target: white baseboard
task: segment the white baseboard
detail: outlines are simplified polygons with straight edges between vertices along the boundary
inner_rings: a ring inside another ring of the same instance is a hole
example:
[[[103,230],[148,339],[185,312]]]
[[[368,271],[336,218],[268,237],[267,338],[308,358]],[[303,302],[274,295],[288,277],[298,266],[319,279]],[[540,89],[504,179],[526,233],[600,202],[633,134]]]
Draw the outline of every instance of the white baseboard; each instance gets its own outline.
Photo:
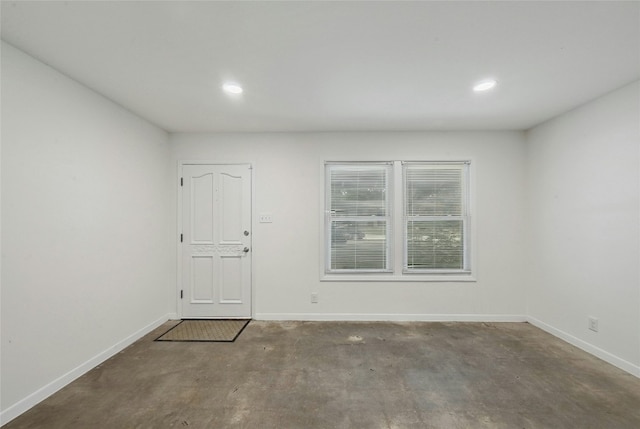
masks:
[[[415,321],[438,322],[527,322],[527,317],[522,315],[500,314],[389,314],[383,313],[363,314],[341,313],[257,313],[253,316],[255,320],[291,321],[295,320],[300,321]]]
[[[589,343],[563,331],[553,327],[535,318],[528,316],[527,321],[533,325],[559,338],[566,342],[575,346],[633,375],[640,378],[640,366],[635,365]]]
[[[122,340],[75,368],[21,400],[0,412],[0,425],[6,424],[67,385],[135,342],[164,323],[169,319],[169,315],[165,315]]]

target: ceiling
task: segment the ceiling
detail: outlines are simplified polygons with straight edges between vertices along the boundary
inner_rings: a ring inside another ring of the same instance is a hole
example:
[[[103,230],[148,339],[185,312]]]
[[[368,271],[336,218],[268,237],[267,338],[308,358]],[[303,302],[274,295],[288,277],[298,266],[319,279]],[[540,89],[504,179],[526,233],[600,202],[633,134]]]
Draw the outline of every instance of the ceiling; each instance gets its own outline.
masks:
[[[2,1],[2,39],[170,132],[454,130],[524,130],[640,78],[640,1],[499,2],[482,1],[460,2],[363,2],[237,2],[190,1],[20,2]],[[219,89],[226,79],[242,83],[245,93],[231,98]],[[475,82],[489,77],[499,80],[495,90],[479,94],[470,89]]]

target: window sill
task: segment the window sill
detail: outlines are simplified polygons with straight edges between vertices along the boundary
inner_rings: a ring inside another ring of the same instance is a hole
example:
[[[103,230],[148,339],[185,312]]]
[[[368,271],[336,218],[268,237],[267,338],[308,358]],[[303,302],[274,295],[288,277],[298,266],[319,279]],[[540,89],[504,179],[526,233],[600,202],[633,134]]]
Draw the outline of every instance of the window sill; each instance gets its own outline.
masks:
[[[399,275],[379,273],[371,274],[360,273],[356,274],[325,274],[321,276],[320,281],[325,282],[477,282],[476,278],[471,274],[411,274]]]

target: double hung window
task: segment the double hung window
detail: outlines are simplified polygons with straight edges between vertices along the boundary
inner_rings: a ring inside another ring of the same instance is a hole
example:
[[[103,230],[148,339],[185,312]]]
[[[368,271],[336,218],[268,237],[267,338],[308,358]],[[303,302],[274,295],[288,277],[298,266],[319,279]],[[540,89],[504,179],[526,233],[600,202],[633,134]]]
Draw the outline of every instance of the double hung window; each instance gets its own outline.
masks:
[[[403,167],[404,189],[405,254],[403,270],[407,272],[437,273],[460,272],[468,271],[468,255],[467,236],[468,224],[467,181],[466,180],[468,165],[463,163],[405,163]]]
[[[362,275],[402,280],[419,279],[433,275],[467,275],[471,272],[470,263],[469,162],[345,162],[325,164],[325,277],[336,275]]]
[[[392,163],[351,163],[347,164],[326,164],[327,191],[326,196],[327,214],[326,218],[327,244],[327,272],[387,272],[391,271],[389,246],[391,234],[391,219],[389,195]]]

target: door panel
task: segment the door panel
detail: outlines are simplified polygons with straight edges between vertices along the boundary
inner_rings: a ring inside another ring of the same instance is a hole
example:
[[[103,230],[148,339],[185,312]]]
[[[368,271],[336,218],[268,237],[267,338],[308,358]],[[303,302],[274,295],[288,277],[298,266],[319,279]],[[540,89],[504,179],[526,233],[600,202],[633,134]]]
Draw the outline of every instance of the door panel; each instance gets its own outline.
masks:
[[[221,242],[227,244],[236,244],[241,243],[243,230],[242,227],[242,197],[243,199],[242,177],[234,177],[227,174],[220,174],[220,195],[221,199],[224,203],[221,208],[220,231]]]
[[[222,256],[220,260],[221,264],[220,271],[220,284],[221,288],[220,293],[222,303],[238,303],[242,302],[242,288],[237,286],[242,285],[242,257],[234,256]]]
[[[213,277],[214,269],[213,267],[214,263],[213,256],[192,255],[191,262],[191,281],[190,294],[191,302],[196,303],[205,303],[212,304],[214,301]]]
[[[200,243],[213,244],[213,231],[214,227],[213,223],[215,218],[213,214],[215,193],[214,190],[214,176],[211,172],[200,176],[190,177],[191,209],[190,213],[191,237],[193,243]]]
[[[249,165],[238,165],[183,165],[182,206],[183,210],[182,275],[182,318],[251,318],[251,169]]]

